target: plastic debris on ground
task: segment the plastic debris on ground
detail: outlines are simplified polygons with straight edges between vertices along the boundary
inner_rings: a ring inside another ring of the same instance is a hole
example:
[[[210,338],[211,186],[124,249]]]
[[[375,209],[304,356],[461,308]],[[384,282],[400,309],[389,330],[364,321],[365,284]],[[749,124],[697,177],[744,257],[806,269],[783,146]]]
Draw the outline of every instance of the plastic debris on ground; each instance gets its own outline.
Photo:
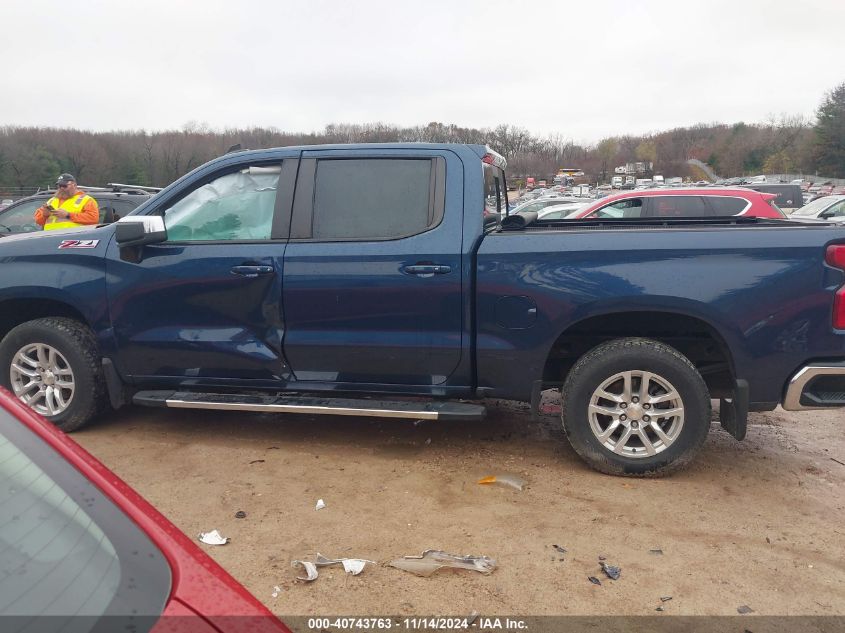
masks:
[[[674,598],[671,596],[663,596],[661,597],[660,598],[661,602],[666,602],[671,600]]]
[[[600,565],[605,574],[612,580],[619,580],[621,573],[621,568],[617,566],[611,566],[601,560]]]
[[[742,605],[736,609],[739,614],[747,614],[754,613],[754,610],[750,608],[750,607],[746,605]]]
[[[200,533],[198,537],[200,541],[206,544],[211,545],[225,545],[230,540],[229,537],[223,537],[216,528],[215,530],[205,533]]]
[[[601,581],[597,578],[593,576],[589,576],[588,579],[593,584],[601,586]]]
[[[235,518],[241,519],[246,518],[247,514],[243,511],[237,511],[234,516],[235,516]]]
[[[318,567],[330,566],[339,564],[342,565],[345,571],[353,575],[358,575],[364,570],[366,563],[377,564],[373,561],[365,559],[352,559],[348,558],[332,559],[326,557],[319,553],[317,553],[314,561],[303,561],[295,560],[291,562],[294,568],[300,567],[306,571],[306,577],[297,576],[297,580],[305,582],[310,582],[318,579]]]
[[[516,489],[522,491],[527,482],[523,479],[513,474],[500,474],[484,477],[476,483],[480,484],[498,484],[511,487]]]
[[[659,606],[654,610],[660,612],[666,611],[665,610],[663,606]]]
[[[462,569],[479,572],[488,575],[493,572],[496,567],[496,561],[486,556],[459,556],[436,550],[426,550],[419,556],[406,556],[402,558],[393,560],[388,565],[420,576],[427,577],[442,568]]]
[[[657,555],[663,555],[663,553],[662,549],[650,549],[649,552],[650,554]]]
[[[568,551],[564,548],[556,544],[551,546],[557,551],[562,554],[566,554],[567,552]]]
[[[271,595],[272,598],[277,598],[281,592],[281,588],[278,586],[274,586],[274,590]]]
[[[315,510],[320,510],[326,507],[326,505],[323,499],[318,499],[316,503]]]
[[[316,566],[313,562],[307,561],[301,561],[295,560],[291,563],[294,568],[301,567],[306,571],[306,577],[297,575],[296,580],[304,582],[311,582],[317,579],[318,573]]]
[[[346,572],[356,576],[363,571],[366,563],[377,564],[373,561],[362,559],[354,559],[348,558],[334,559],[330,559],[317,552],[316,559],[316,565],[319,567],[337,564],[342,564]]]

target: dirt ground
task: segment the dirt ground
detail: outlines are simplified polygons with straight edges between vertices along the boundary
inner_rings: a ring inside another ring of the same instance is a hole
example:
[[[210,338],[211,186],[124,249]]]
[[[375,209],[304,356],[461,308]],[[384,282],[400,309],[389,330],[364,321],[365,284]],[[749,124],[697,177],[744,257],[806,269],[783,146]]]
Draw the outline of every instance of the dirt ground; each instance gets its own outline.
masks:
[[[585,466],[569,446],[547,400],[541,423],[532,423],[523,404],[492,402],[485,422],[454,424],[340,417],[289,416],[126,408],[73,437],[135,488],[189,535],[217,528],[232,541],[223,547],[200,545],[273,611],[283,615],[458,615],[473,612],[521,615],[654,615],[663,595],[665,613],[735,615],[742,604],[769,615],[845,615],[845,415],[841,412],[752,414],[747,440],[738,444],[715,423],[705,446],[691,468],[664,480],[634,480],[601,475]],[[491,576],[445,569],[425,579],[381,564],[353,577],[338,567],[324,569],[313,584],[295,583],[291,560],[316,556],[365,558],[382,563],[431,548],[495,558],[499,566]],[[524,491],[476,484],[482,476],[513,472],[530,482]],[[622,568],[621,579],[611,582],[599,569],[598,556]],[[316,499],[323,498],[327,508],[315,511]],[[600,587],[588,581],[589,575],[603,579]]]

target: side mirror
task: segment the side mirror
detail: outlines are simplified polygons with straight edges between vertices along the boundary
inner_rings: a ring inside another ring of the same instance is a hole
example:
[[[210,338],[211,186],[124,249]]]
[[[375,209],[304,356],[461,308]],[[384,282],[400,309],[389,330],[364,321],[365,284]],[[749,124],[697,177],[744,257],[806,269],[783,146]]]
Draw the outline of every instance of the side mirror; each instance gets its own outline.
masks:
[[[825,211],[820,214],[819,217],[823,219],[827,219],[833,217],[833,212],[829,211]]]
[[[122,218],[115,223],[116,228],[115,239],[121,248],[138,246],[163,242],[168,238],[163,218],[156,215],[151,216],[129,216]]]

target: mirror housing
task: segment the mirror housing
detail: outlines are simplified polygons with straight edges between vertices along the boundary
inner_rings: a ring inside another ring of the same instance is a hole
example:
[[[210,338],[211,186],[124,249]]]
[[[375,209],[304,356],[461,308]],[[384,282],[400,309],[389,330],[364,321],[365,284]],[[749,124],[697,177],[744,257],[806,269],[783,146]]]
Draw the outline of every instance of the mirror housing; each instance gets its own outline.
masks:
[[[132,215],[119,219],[115,224],[115,239],[121,248],[138,246],[163,242],[167,240],[167,233],[163,217],[155,215],[147,216]]]

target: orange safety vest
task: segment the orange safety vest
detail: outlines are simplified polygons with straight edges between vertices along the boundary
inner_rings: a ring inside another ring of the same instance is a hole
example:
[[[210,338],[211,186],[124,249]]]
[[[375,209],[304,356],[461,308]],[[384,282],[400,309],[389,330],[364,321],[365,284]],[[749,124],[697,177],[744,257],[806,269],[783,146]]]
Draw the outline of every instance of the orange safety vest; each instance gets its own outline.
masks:
[[[46,205],[54,209],[60,209],[66,211],[71,215],[81,212],[87,203],[94,199],[83,192],[79,192],[75,195],[62,201],[57,197],[53,197],[49,199]],[[68,228],[85,227],[87,225],[74,222],[69,219],[68,220],[60,219],[54,216],[49,216],[44,225],[44,230],[51,230]]]

